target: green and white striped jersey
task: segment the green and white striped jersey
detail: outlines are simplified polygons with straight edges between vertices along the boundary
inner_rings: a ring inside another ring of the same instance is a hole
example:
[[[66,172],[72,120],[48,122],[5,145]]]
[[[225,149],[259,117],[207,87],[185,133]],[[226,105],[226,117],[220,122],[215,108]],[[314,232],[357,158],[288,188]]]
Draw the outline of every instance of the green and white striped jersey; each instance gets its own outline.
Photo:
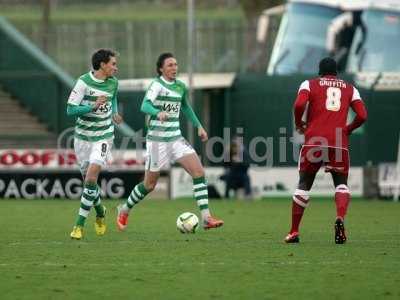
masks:
[[[75,130],[75,137],[82,140],[95,142],[96,141],[106,140],[114,138],[114,126],[112,121],[113,107],[113,102],[116,104],[117,91],[118,87],[118,81],[115,77],[111,77],[104,80],[97,79],[91,71],[79,77],[69,97],[68,102],[69,105],[88,105],[92,106],[99,96],[107,96],[107,102],[96,110],[78,117],[76,121]]]
[[[143,101],[149,100],[152,102],[153,106],[162,111],[167,112],[168,116],[167,120],[163,122],[159,121],[156,116],[150,116],[148,125],[147,140],[166,142],[177,140],[182,136],[181,134],[179,118],[182,102],[186,101],[187,93],[187,87],[182,81],[176,80],[173,82],[169,82],[161,77],[157,77],[152,82],[147,90]]]

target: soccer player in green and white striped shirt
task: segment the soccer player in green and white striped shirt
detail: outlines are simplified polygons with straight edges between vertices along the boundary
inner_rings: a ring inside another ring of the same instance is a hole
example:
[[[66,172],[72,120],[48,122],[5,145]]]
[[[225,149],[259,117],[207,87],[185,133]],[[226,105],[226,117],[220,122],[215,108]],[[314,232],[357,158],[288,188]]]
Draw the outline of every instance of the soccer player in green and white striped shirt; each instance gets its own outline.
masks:
[[[74,147],[77,158],[84,180],[84,187],[81,199],[80,207],[77,221],[70,235],[74,239],[81,239],[83,236],[83,228],[91,208],[93,205],[96,211],[96,217],[95,228],[97,235],[104,235],[106,230],[105,217],[105,207],[101,204],[100,193],[100,189],[97,184],[98,176],[102,167],[106,165],[113,142],[114,134],[114,128],[113,121],[118,124],[122,122],[122,118],[117,111],[117,96],[118,82],[114,75],[117,71],[117,65],[116,54],[113,50],[101,49],[92,54],[92,62],[93,70],[79,77],[68,99],[67,112],[68,116],[77,116],[75,129],[74,142]]]
[[[135,186],[126,202],[118,207],[117,225],[120,230],[125,230],[128,222],[129,211],[137,204],[150,192],[155,188],[162,167],[176,160],[193,178],[194,197],[200,210],[204,229],[216,228],[223,225],[223,221],[211,216],[209,208],[207,184],[203,167],[194,149],[181,135],[179,120],[180,110],[184,113],[198,130],[198,135],[204,143],[209,137],[187,101],[188,91],[184,83],[176,79],[178,67],[177,62],[172,53],[164,53],[159,56],[156,65],[156,70],[159,76],[152,81],[146,93],[140,110],[150,116],[146,145],[146,168],[144,181]]]

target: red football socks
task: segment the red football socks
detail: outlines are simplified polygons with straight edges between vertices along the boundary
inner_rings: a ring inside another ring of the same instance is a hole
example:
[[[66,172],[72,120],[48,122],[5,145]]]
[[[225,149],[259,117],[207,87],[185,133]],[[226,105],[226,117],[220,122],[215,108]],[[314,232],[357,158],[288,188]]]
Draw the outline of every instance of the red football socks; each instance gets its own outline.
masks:
[[[299,232],[299,226],[304,212],[305,208],[299,205],[295,202],[293,200],[292,205],[292,224],[291,228],[290,233],[297,232]]]
[[[335,193],[335,197],[336,209],[337,217],[342,219],[343,220],[344,220],[347,210],[350,200],[350,195],[349,193],[337,192]]]
[[[309,197],[307,191],[297,189],[294,194],[293,196],[292,209],[292,226],[290,232],[291,233],[295,232],[299,232],[299,226],[305,209],[308,205]]]

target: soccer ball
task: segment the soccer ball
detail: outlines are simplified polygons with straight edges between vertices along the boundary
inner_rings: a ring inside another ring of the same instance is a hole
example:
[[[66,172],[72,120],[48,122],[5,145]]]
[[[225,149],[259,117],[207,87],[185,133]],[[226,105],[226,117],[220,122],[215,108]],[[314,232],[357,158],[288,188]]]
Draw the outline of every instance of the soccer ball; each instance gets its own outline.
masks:
[[[194,214],[189,212],[185,212],[178,216],[176,223],[177,227],[178,230],[182,233],[195,233],[197,228],[199,224],[199,220],[197,216]]]

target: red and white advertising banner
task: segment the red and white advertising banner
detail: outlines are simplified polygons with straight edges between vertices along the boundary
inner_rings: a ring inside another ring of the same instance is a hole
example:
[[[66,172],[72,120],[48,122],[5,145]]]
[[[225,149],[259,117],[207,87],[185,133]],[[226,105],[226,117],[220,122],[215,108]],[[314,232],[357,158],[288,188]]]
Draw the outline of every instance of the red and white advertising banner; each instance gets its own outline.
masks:
[[[59,169],[64,170],[79,170],[74,150],[70,149],[0,149],[0,170],[6,171],[9,170],[53,170]],[[124,170],[131,169],[144,169],[145,151],[129,150],[114,150],[112,153],[112,158],[107,168],[114,169],[120,169]]]

